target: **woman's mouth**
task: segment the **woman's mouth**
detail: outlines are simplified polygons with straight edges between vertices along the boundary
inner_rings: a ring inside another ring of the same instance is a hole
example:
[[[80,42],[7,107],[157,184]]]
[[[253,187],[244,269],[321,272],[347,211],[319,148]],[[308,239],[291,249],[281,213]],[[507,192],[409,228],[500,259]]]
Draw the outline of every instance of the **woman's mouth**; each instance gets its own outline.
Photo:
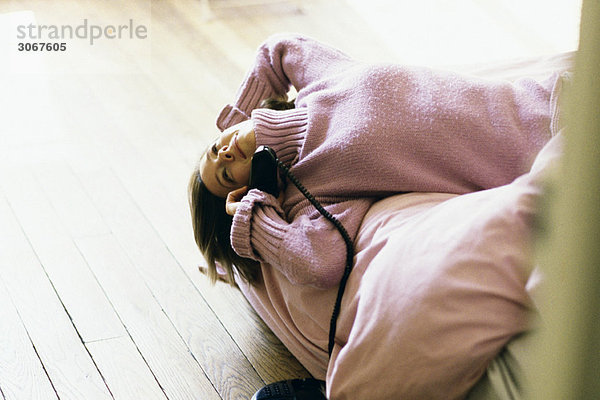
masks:
[[[237,135],[235,135],[234,138],[234,144],[237,150],[244,159],[247,159],[247,156],[245,154],[242,150],[239,144],[237,139]]]

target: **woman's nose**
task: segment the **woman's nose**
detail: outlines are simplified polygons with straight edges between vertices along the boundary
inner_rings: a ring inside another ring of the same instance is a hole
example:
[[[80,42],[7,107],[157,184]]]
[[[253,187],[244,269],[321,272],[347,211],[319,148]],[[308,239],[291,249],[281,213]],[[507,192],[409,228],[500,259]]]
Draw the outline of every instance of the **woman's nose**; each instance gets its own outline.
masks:
[[[234,155],[229,146],[225,145],[219,150],[218,155],[221,160],[228,161],[233,161],[234,159]]]

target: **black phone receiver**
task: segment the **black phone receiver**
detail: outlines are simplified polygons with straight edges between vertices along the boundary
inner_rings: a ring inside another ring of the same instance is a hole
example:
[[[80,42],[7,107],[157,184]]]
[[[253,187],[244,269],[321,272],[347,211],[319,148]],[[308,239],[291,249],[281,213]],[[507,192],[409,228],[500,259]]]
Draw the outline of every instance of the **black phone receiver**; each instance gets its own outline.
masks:
[[[268,146],[261,145],[256,150],[253,156],[249,181],[249,189],[258,189],[274,196],[278,198],[279,192],[278,173],[278,169],[276,153]]]

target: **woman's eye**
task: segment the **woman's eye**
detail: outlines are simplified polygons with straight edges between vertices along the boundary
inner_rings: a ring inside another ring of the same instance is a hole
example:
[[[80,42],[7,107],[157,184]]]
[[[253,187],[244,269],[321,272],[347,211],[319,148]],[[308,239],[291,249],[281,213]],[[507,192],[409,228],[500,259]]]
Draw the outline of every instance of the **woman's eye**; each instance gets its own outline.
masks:
[[[223,171],[223,177],[226,181],[230,183],[234,183],[233,179],[232,178],[229,174],[225,168]]]

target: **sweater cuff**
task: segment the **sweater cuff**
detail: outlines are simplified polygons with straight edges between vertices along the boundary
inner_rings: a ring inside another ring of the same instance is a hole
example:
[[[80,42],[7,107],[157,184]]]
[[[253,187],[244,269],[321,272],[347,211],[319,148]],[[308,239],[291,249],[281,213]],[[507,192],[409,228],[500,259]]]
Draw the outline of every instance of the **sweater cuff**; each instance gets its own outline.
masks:
[[[252,119],[254,123],[254,128],[257,146],[264,145],[271,147],[275,152],[280,160],[285,164],[293,164],[296,160],[304,143],[308,122],[307,108],[295,108],[297,109],[285,110],[256,109],[252,113]]]
[[[229,127],[248,119],[253,110],[259,106],[262,101],[269,97],[274,96],[274,91],[265,83],[250,76],[243,84],[240,88],[236,97],[236,101],[234,105],[227,105],[223,108],[218,117],[216,123],[217,127],[222,131]]]
[[[274,238],[281,237],[282,230],[277,223],[272,223],[275,221],[258,221],[257,218],[265,218],[265,213],[258,213],[254,209],[255,205],[263,205],[272,207],[277,212],[283,216],[283,211],[276,198],[269,194],[256,189],[251,189],[242,199],[234,215],[230,235],[230,239],[232,247],[239,256],[252,259],[261,262],[265,261],[259,255],[262,246],[259,245],[256,252],[253,246],[253,236],[258,240],[266,235]]]
[[[223,131],[230,127],[246,120],[250,117],[243,112],[243,111],[234,106],[227,104],[221,111],[217,119],[216,123],[218,130]]]

